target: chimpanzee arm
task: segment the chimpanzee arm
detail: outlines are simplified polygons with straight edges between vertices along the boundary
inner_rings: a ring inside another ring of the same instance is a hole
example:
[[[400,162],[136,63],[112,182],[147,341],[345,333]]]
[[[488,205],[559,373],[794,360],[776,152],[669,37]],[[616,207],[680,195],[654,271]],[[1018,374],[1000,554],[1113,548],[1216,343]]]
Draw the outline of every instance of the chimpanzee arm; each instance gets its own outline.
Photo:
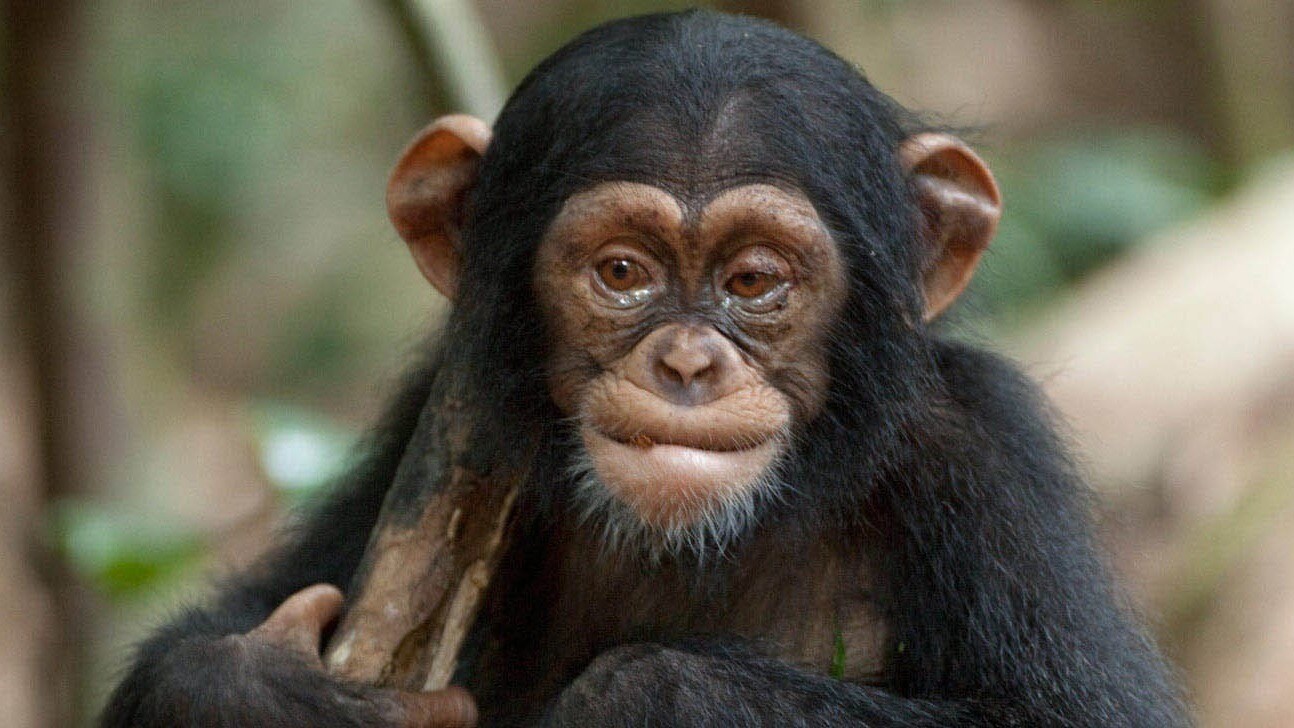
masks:
[[[1090,494],[1057,436],[1044,399],[1018,370],[993,355],[964,346],[942,343],[936,349],[947,400],[943,414],[914,439],[909,461],[900,464],[891,483],[878,490],[877,522],[884,524],[877,551],[890,634],[889,687],[899,694],[975,700],[985,723],[1051,726],[1181,726],[1189,723],[1163,661],[1132,619],[1093,543]]]
[[[553,728],[569,726],[629,727],[646,726],[769,726],[899,726],[914,728],[975,725],[970,712],[957,704],[899,698],[878,688],[861,686],[810,673],[737,644],[711,643],[676,647],[653,644],[633,644],[614,649],[598,657],[558,698],[546,717],[545,725]]]
[[[377,707],[366,709],[363,691],[334,682],[294,654],[265,645],[249,646],[232,638],[258,627],[287,597],[312,584],[326,583],[346,588],[357,567],[395,469],[427,397],[430,377],[424,370],[411,377],[375,433],[368,459],[277,548],[244,573],[229,578],[211,605],[188,610],[139,646],[132,668],[110,698],[101,719],[104,727],[202,725],[348,725],[348,715],[356,725],[380,725]]]

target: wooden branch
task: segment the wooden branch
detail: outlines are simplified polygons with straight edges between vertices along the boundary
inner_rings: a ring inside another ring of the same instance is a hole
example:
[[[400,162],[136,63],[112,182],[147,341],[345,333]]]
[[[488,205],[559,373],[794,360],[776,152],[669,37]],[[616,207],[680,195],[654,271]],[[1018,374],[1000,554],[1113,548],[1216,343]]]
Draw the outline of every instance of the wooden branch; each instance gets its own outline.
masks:
[[[468,414],[456,398],[432,396],[407,448],[360,566],[358,588],[325,656],[325,663],[335,675],[370,684],[407,690],[432,690],[447,687],[456,666],[458,652],[470,629],[491,578],[507,546],[514,505],[519,486],[526,476],[529,457],[513,461],[522,466],[484,474],[465,464],[470,426]]]
[[[468,0],[382,0],[383,4],[397,22],[401,35],[415,56],[422,75],[434,99],[443,100],[453,110],[470,113],[491,123],[507,98],[508,88],[488,31],[474,4]]]

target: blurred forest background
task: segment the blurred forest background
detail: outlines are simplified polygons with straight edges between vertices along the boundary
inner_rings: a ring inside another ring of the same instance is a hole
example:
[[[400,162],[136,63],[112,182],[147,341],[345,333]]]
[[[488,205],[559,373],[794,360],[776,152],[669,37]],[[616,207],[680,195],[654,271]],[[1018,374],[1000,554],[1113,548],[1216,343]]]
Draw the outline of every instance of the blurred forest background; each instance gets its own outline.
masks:
[[[385,220],[382,195],[387,168],[408,138],[436,113],[464,109],[488,116],[527,69],[574,34],[604,19],[680,5],[646,0],[233,0],[226,2],[119,0],[9,0],[0,33],[4,191],[0,206],[0,719],[13,728],[85,724],[122,666],[130,644],[183,600],[202,595],[206,578],[257,553],[281,513],[346,466],[349,444],[375,414],[395,377],[445,310]],[[1054,396],[1101,497],[1101,529],[1121,576],[1189,685],[1202,725],[1244,728],[1294,726],[1294,0],[824,0],[715,4],[774,19],[828,44],[904,103],[965,128],[999,175],[1006,196],[1006,221],[953,328],[1016,356]]]

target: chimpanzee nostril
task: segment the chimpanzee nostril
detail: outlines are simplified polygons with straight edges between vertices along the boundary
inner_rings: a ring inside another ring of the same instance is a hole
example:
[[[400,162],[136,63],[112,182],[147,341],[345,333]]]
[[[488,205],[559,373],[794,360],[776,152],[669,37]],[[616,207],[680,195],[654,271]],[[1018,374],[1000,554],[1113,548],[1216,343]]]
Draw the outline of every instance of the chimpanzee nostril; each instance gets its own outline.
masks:
[[[715,368],[713,358],[705,346],[698,347],[691,345],[679,346],[677,341],[657,362],[658,375],[666,381],[688,389],[695,384],[702,384],[711,378]]]
[[[626,372],[627,377],[640,387],[676,405],[699,406],[723,397],[742,385],[740,360],[731,343],[712,327],[701,325],[667,324],[646,337],[635,351]]]

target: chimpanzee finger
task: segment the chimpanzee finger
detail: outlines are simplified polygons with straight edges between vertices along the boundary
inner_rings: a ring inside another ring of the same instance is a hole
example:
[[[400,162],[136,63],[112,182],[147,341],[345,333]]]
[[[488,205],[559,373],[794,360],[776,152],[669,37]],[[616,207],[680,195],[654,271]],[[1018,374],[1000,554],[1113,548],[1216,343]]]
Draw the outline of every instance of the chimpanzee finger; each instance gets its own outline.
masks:
[[[397,699],[404,711],[402,724],[403,728],[473,728],[477,721],[477,709],[474,699],[468,691],[455,685],[444,689],[430,692],[398,692]]]
[[[329,584],[315,584],[293,594],[277,607],[263,623],[252,631],[249,635],[283,647],[297,651],[318,661],[323,630],[340,614],[343,602],[343,596],[340,590]]]

